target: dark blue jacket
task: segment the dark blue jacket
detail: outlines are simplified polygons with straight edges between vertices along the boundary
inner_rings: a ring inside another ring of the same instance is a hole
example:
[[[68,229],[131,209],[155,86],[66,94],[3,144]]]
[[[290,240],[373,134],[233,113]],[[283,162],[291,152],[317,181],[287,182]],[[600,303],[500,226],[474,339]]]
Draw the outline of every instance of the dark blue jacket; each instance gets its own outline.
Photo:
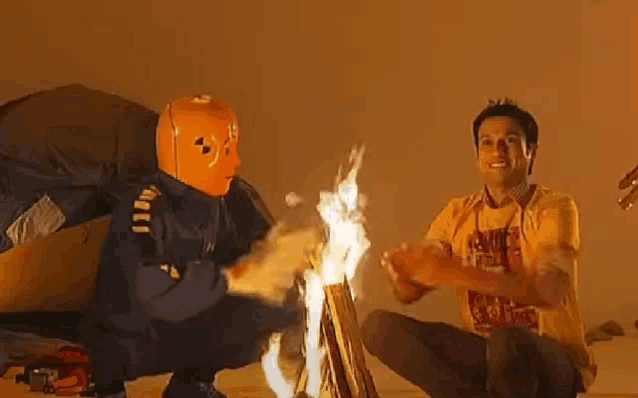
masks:
[[[163,322],[178,323],[198,315],[214,306],[227,292],[227,284],[219,269],[231,266],[242,256],[248,253],[253,243],[263,238],[273,224],[273,219],[254,188],[238,177],[233,181],[227,196],[216,198],[209,197],[162,172],[159,172],[139,184],[121,199],[113,214],[111,226],[102,250],[97,296],[93,312],[94,318],[113,329],[154,335],[154,326]]]

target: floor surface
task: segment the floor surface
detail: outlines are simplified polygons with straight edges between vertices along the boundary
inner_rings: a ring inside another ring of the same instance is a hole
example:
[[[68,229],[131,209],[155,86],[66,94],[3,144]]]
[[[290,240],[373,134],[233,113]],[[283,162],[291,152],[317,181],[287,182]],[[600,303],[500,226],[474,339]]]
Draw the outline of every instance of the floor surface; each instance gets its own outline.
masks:
[[[627,336],[610,341],[596,343],[592,348],[599,364],[599,374],[589,393],[582,397],[638,397],[638,336]],[[276,398],[276,396],[268,387],[260,364],[253,364],[240,369],[223,371],[218,376],[217,387],[231,398]],[[428,395],[388,369],[385,365],[372,356],[366,356],[367,365],[375,380],[375,385],[381,398],[413,398],[428,397]],[[169,374],[155,377],[143,378],[128,384],[127,388],[130,398],[159,398],[169,379]],[[15,375],[20,372],[21,368],[12,368],[0,381],[0,398],[27,398],[44,397],[43,393],[29,393],[27,385],[13,383]]]

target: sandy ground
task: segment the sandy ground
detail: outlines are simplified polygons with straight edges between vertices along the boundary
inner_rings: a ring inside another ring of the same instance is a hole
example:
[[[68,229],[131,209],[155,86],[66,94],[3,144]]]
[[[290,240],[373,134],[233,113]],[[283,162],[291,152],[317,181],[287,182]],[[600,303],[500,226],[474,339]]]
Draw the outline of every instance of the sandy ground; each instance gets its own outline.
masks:
[[[217,387],[231,398],[276,398],[275,394],[269,389],[260,364],[254,364],[239,369],[220,372],[216,383]],[[389,370],[381,363],[373,357],[367,357],[368,366],[375,379],[375,385],[381,397],[412,398],[428,397],[428,395],[420,391],[414,386]],[[170,375],[142,378],[127,384],[127,391],[130,398],[160,398],[162,391],[168,382]],[[40,393],[31,393],[26,385],[13,383],[15,375],[21,373],[21,368],[12,368],[0,381],[0,397],[23,398],[45,397]]]
[[[600,342],[592,346],[600,367],[597,379],[590,392],[582,397],[638,397],[638,336],[628,336],[607,342]],[[240,369],[221,372],[218,376],[217,387],[231,398],[277,398],[268,387],[260,364],[253,364]],[[420,398],[429,396],[391,371],[377,359],[368,355],[366,358],[367,364],[374,378],[377,390],[381,398]],[[127,385],[127,390],[130,398],[159,398],[171,375],[163,375],[140,379]],[[12,368],[0,381],[0,397],[21,398],[43,397],[43,394],[29,392],[27,385],[13,383],[15,375],[20,372],[21,368]]]

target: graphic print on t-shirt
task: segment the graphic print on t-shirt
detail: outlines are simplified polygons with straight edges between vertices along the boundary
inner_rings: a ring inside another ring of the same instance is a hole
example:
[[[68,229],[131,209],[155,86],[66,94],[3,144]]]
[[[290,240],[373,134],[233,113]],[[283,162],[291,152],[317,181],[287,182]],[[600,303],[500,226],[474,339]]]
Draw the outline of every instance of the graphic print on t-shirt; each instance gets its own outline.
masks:
[[[520,227],[515,227],[490,230],[476,231],[468,237],[468,257],[469,263],[481,270],[498,273],[508,273],[515,269],[522,269],[522,256],[520,242]],[[538,331],[538,313],[534,307],[519,304],[508,298],[487,295],[468,290],[468,301],[469,309],[475,330],[480,333],[487,334],[496,329],[513,326],[525,326],[531,330]]]

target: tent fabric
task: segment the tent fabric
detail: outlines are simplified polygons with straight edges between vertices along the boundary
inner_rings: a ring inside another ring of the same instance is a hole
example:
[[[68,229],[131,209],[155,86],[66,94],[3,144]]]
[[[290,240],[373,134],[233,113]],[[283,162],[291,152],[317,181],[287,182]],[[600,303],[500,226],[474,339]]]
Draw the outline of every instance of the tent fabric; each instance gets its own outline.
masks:
[[[67,228],[110,213],[113,202],[126,186],[154,173],[157,169],[155,150],[155,130],[159,115],[148,108],[115,95],[75,84],[30,94],[0,106],[0,206],[2,210],[0,217],[0,253],[13,247],[13,242],[6,230],[43,198],[50,197],[64,215],[65,221],[61,228]]]
[[[20,160],[47,170],[55,171],[59,174],[73,177],[74,184],[95,184],[106,179],[133,179],[142,174],[155,172],[156,166],[154,136],[158,118],[156,112],[118,96],[78,85],[71,85],[32,94],[10,102],[0,108],[0,155],[12,160]]]

